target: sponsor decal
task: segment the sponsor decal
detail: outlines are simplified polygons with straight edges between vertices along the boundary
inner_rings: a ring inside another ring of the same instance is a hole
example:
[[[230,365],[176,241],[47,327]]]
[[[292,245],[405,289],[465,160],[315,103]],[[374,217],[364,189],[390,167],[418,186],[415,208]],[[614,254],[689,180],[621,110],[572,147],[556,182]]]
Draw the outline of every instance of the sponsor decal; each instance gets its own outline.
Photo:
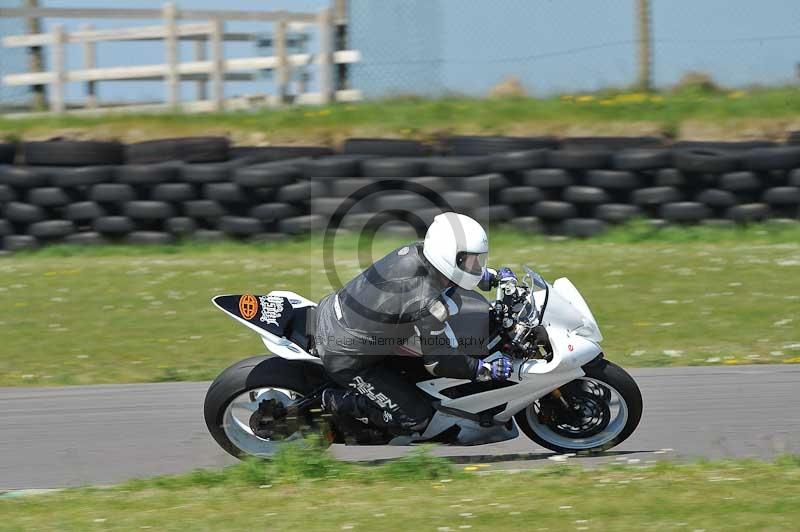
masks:
[[[239,311],[241,316],[246,319],[249,320],[255,317],[259,309],[259,305],[257,300],[255,296],[251,294],[245,294],[240,297],[239,302]]]
[[[280,296],[258,296],[261,304],[261,312],[260,321],[273,325],[278,326],[278,319],[282,318],[282,313],[284,309],[284,299]]]
[[[571,353],[574,349],[572,344],[571,344],[568,345],[568,349]]]
[[[409,253],[410,250],[408,246],[406,246],[402,248],[396,253],[400,256],[403,256]]]

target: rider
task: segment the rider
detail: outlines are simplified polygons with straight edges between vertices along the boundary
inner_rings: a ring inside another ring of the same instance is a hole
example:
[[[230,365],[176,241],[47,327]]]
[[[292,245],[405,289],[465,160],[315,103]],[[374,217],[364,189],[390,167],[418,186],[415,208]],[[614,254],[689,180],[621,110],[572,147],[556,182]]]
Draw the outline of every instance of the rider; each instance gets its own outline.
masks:
[[[359,274],[340,290],[325,297],[317,308],[316,349],[328,374],[345,389],[333,388],[325,390],[322,397],[323,409],[337,418],[356,419],[398,434],[423,430],[434,413],[428,397],[411,382],[383,363],[396,347],[415,334],[419,336],[424,366],[432,376],[484,381],[507,379],[511,373],[511,361],[503,356],[488,362],[458,352],[458,341],[446,319],[460,311],[454,289],[472,290],[477,287],[486,290],[514,274],[505,267],[497,272],[486,267],[488,236],[479,223],[465,215],[448,212],[436,216],[427,231],[424,242],[407,245],[393,251]]]

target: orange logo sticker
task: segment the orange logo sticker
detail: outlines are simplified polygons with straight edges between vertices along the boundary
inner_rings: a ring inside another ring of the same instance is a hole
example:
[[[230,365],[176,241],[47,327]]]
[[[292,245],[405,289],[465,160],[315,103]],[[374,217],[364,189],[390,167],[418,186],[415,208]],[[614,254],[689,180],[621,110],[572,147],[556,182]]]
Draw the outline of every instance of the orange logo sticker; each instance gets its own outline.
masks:
[[[239,310],[242,317],[249,320],[256,316],[259,308],[258,302],[255,296],[251,294],[245,294],[240,297],[239,304]]]

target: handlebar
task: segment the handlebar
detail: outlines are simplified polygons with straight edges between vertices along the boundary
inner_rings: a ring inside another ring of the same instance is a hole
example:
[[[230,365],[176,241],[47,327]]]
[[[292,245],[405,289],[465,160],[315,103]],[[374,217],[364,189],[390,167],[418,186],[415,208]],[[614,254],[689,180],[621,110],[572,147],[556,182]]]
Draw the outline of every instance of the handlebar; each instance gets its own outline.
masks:
[[[513,278],[508,278],[498,283],[496,298],[493,309],[494,318],[499,328],[499,334],[501,338],[501,352],[513,358],[546,358],[552,354],[548,335],[545,328],[540,325],[534,325],[531,321],[518,318],[523,309],[521,305],[527,303],[531,294],[531,288]],[[542,346],[545,350],[544,354],[539,350]]]

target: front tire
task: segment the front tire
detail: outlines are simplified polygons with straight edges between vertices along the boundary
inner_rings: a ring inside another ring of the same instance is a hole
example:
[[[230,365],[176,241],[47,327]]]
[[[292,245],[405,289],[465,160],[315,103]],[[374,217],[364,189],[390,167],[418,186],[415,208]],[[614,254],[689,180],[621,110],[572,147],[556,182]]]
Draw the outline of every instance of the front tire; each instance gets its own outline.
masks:
[[[243,419],[247,417],[247,410],[256,411],[260,401],[273,399],[286,405],[311,392],[322,384],[324,379],[321,365],[288,360],[275,356],[265,355],[252,357],[238,362],[223,371],[210,386],[207,392],[204,405],[205,422],[213,438],[228,453],[240,459],[250,455],[269,459],[283,442],[258,437]],[[237,408],[240,416],[234,415]]]
[[[573,401],[583,401],[587,411],[593,406],[598,424],[580,431],[543,414],[543,400],[553,400],[550,395],[533,403],[515,415],[515,419],[520,428],[531,440],[544,447],[559,453],[574,453],[589,454],[601,452],[614,447],[628,438],[638,426],[642,413],[642,400],[641,393],[635,381],[625,370],[613,363],[601,359],[584,367],[585,376],[566,385],[562,389],[579,390],[580,397],[572,397]],[[568,403],[572,398],[566,397]]]

